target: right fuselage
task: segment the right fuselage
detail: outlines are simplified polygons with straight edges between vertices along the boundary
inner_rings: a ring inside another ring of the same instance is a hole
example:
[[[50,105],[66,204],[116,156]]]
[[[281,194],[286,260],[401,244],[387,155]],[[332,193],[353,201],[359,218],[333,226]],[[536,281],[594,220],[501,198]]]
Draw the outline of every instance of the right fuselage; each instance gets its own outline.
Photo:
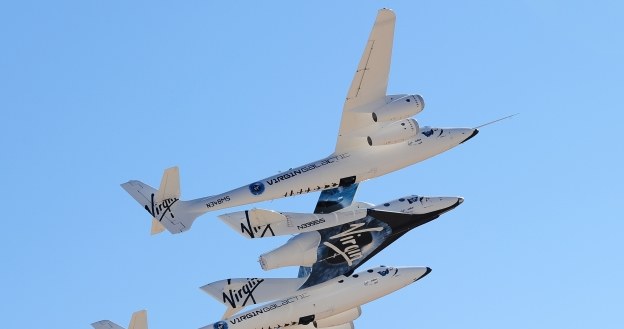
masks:
[[[299,291],[297,295],[273,302],[204,327],[201,329],[250,329],[273,328],[295,325],[304,325],[342,313],[384,296],[402,288],[418,280],[430,272],[430,268],[422,267],[405,267],[401,268],[385,267],[379,267],[347,277],[342,276],[315,286]]]

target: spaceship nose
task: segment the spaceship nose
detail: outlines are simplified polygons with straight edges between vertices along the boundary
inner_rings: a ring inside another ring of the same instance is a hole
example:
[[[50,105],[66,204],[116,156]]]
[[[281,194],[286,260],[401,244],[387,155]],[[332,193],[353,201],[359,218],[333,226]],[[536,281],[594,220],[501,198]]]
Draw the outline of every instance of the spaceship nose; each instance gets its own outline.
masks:
[[[427,267],[409,267],[405,268],[401,268],[400,271],[408,273],[408,277],[410,277],[413,283],[419,280],[427,275],[431,272],[431,268]]]

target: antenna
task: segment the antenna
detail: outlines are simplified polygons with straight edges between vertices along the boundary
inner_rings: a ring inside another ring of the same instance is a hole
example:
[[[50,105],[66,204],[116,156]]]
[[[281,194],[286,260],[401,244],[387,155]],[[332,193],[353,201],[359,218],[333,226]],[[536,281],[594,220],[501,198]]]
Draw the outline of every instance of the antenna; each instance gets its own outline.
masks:
[[[517,113],[501,118],[495,120],[478,126],[473,129],[476,129],[492,124],[502,120],[510,118],[519,114],[520,113]]]

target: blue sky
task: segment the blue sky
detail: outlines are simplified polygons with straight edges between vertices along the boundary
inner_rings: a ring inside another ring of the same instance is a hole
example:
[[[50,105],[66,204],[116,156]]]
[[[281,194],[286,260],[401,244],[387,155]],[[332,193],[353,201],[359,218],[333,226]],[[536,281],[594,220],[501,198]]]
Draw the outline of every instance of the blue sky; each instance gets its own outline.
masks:
[[[357,329],[387,327],[467,328],[620,328],[622,323],[624,262],[621,211],[624,149],[618,139],[623,119],[621,101],[624,88],[623,4],[618,1],[342,1],[235,3],[200,1],[7,1],[0,3],[0,104],[3,127],[0,131],[4,233],[0,245],[4,253],[0,282],[1,317],[5,328],[88,328],[90,323],[105,318],[126,326],[133,310],[148,309],[151,329],[200,327],[219,319],[223,309],[197,287],[227,277],[274,277],[295,275],[295,267],[263,273],[256,260],[259,254],[281,245],[286,240],[243,241],[210,213],[199,218],[190,233],[149,236],[149,217],[118,185],[132,178],[157,186],[164,168],[180,166],[183,199],[221,193],[333,152],[343,101],[378,8],[394,8],[397,18],[389,93],[418,93],[424,96],[427,108],[416,117],[421,125],[472,127],[515,112],[520,115],[482,129],[477,137],[455,149],[424,162],[362,184],[355,199],[378,203],[408,194],[465,197],[459,208],[413,231],[370,261],[368,265],[429,265],[434,272],[418,283],[363,307],[363,316],[355,322]],[[318,195],[314,194],[255,205],[285,211],[312,211]]]

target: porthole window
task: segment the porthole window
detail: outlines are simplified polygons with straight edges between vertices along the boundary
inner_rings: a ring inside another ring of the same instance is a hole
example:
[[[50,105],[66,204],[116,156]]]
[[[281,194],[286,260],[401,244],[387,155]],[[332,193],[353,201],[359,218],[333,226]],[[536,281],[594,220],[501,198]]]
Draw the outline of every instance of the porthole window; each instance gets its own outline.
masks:
[[[360,276],[358,274],[354,274],[353,276],[354,278],[358,278]]]

